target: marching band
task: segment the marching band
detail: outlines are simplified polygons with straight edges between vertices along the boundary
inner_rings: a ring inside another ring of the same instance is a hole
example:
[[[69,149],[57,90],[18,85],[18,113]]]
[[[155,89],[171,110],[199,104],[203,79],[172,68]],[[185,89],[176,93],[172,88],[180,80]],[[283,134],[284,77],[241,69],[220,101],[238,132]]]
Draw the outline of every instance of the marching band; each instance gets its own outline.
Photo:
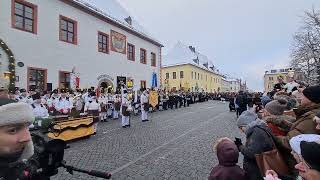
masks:
[[[20,89],[16,88],[15,92],[12,92],[10,97],[16,101],[28,103],[32,108],[34,113],[37,118],[47,118],[50,116],[64,116],[77,118],[83,115],[90,115],[94,117],[94,126],[96,131],[98,122],[106,122],[110,119],[118,120],[121,116],[121,125],[123,128],[130,127],[130,115],[132,114],[136,116],[141,112],[141,118],[142,122],[149,121],[147,113],[152,112],[156,109],[160,111],[176,108],[187,107],[196,101],[196,97],[200,102],[201,96],[200,96],[190,92],[185,92],[181,91],[168,93],[162,90],[158,90],[158,103],[156,107],[152,107],[150,101],[150,89],[142,89],[139,91],[135,91],[129,90],[123,83],[121,89],[114,92],[109,88],[103,89],[101,91],[93,88],[83,90],[79,89],[75,91],[63,89],[56,89],[51,92],[37,92],[31,89],[28,93],[25,89]]]

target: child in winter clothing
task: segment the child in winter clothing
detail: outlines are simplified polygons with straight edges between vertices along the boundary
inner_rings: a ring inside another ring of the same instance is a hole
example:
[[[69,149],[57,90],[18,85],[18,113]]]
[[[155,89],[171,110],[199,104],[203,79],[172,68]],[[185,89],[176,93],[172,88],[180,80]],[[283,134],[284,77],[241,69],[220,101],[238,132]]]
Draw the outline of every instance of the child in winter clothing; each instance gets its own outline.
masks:
[[[215,143],[214,147],[214,151],[216,151],[219,162],[219,164],[213,168],[208,179],[209,180],[243,180],[247,179],[246,176],[245,171],[242,169],[237,165],[239,156],[239,152],[237,147],[233,141],[228,138],[225,137],[220,139]]]

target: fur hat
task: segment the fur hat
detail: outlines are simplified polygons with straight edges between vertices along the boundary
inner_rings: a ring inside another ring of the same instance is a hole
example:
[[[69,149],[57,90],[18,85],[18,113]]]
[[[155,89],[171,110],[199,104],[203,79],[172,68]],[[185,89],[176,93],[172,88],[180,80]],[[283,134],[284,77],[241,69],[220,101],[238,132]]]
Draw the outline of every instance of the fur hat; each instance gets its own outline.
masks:
[[[270,114],[275,115],[282,115],[287,108],[287,102],[288,104],[287,100],[283,99],[277,99],[279,100],[274,100],[266,104],[265,108]]]
[[[301,155],[301,143],[302,141],[309,142],[319,142],[320,144],[320,135],[310,134],[302,134],[297,136],[296,136],[290,139],[289,143],[292,150],[296,153],[300,155]]]
[[[237,126],[240,127],[249,125],[251,122],[255,121],[258,117],[259,116],[255,113],[249,110],[245,111],[239,116],[239,117],[237,121]]]
[[[308,98],[311,101],[317,104],[319,104],[320,102],[320,85],[315,85],[317,86],[310,86],[303,90],[303,92],[304,96]]]
[[[31,108],[28,104],[19,102],[19,103],[9,99],[0,99],[0,126],[4,126],[9,125],[23,123],[31,123],[34,121],[35,117]]]
[[[33,122],[35,118],[33,112],[31,108],[28,104],[24,103],[18,103],[10,99],[0,99],[0,126],[12,125],[16,124],[25,123],[31,123]],[[31,140],[26,146],[23,151],[19,159],[20,160],[28,159],[33,155],[34,151],[33,143]]]

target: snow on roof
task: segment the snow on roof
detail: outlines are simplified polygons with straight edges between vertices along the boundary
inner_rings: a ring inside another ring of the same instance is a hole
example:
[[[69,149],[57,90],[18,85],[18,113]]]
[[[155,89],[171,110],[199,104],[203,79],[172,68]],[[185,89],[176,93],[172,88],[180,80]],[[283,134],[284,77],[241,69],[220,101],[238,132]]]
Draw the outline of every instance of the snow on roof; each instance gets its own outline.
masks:
[[[72,0],[73,2],[83,6],[98,14],[103,16],[108,19],[112,20],[114,22],[139,34],[157,43],[162,46],[163,46],[160,42],[154,38],[129,14],[126,10],[126,9],[121,6],[117,0]],[[130,24],[124,20],[129,17],[131,17],[132,21],[132,23]]]
[[[219,72],[216,68],[213,63],[207,56],[202,54],[195,49],[194,47],[185,45],[180,41],[178,41],[176,45],[171,49],[169,50],[167,54],[163,56],[163,65],[166,66],[170,66],[184,64],[191,64],[201,68],[215,73],[219,73]],[[207,67],[204,65],[208,63]],[[198,63],[195,62],[198,61]]]

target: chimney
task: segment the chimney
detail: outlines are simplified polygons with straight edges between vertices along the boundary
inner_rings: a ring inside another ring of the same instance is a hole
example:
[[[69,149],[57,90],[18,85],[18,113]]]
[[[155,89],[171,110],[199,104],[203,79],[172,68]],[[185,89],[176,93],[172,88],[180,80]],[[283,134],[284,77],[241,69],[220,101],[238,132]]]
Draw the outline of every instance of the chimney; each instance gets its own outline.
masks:
[[[128,17],[124,19],[129,25],[132,25],[132,20],[131,16]]]
[[[195,53],[195,47],[191,46],[189,46],[189,49],[193,52]]]

